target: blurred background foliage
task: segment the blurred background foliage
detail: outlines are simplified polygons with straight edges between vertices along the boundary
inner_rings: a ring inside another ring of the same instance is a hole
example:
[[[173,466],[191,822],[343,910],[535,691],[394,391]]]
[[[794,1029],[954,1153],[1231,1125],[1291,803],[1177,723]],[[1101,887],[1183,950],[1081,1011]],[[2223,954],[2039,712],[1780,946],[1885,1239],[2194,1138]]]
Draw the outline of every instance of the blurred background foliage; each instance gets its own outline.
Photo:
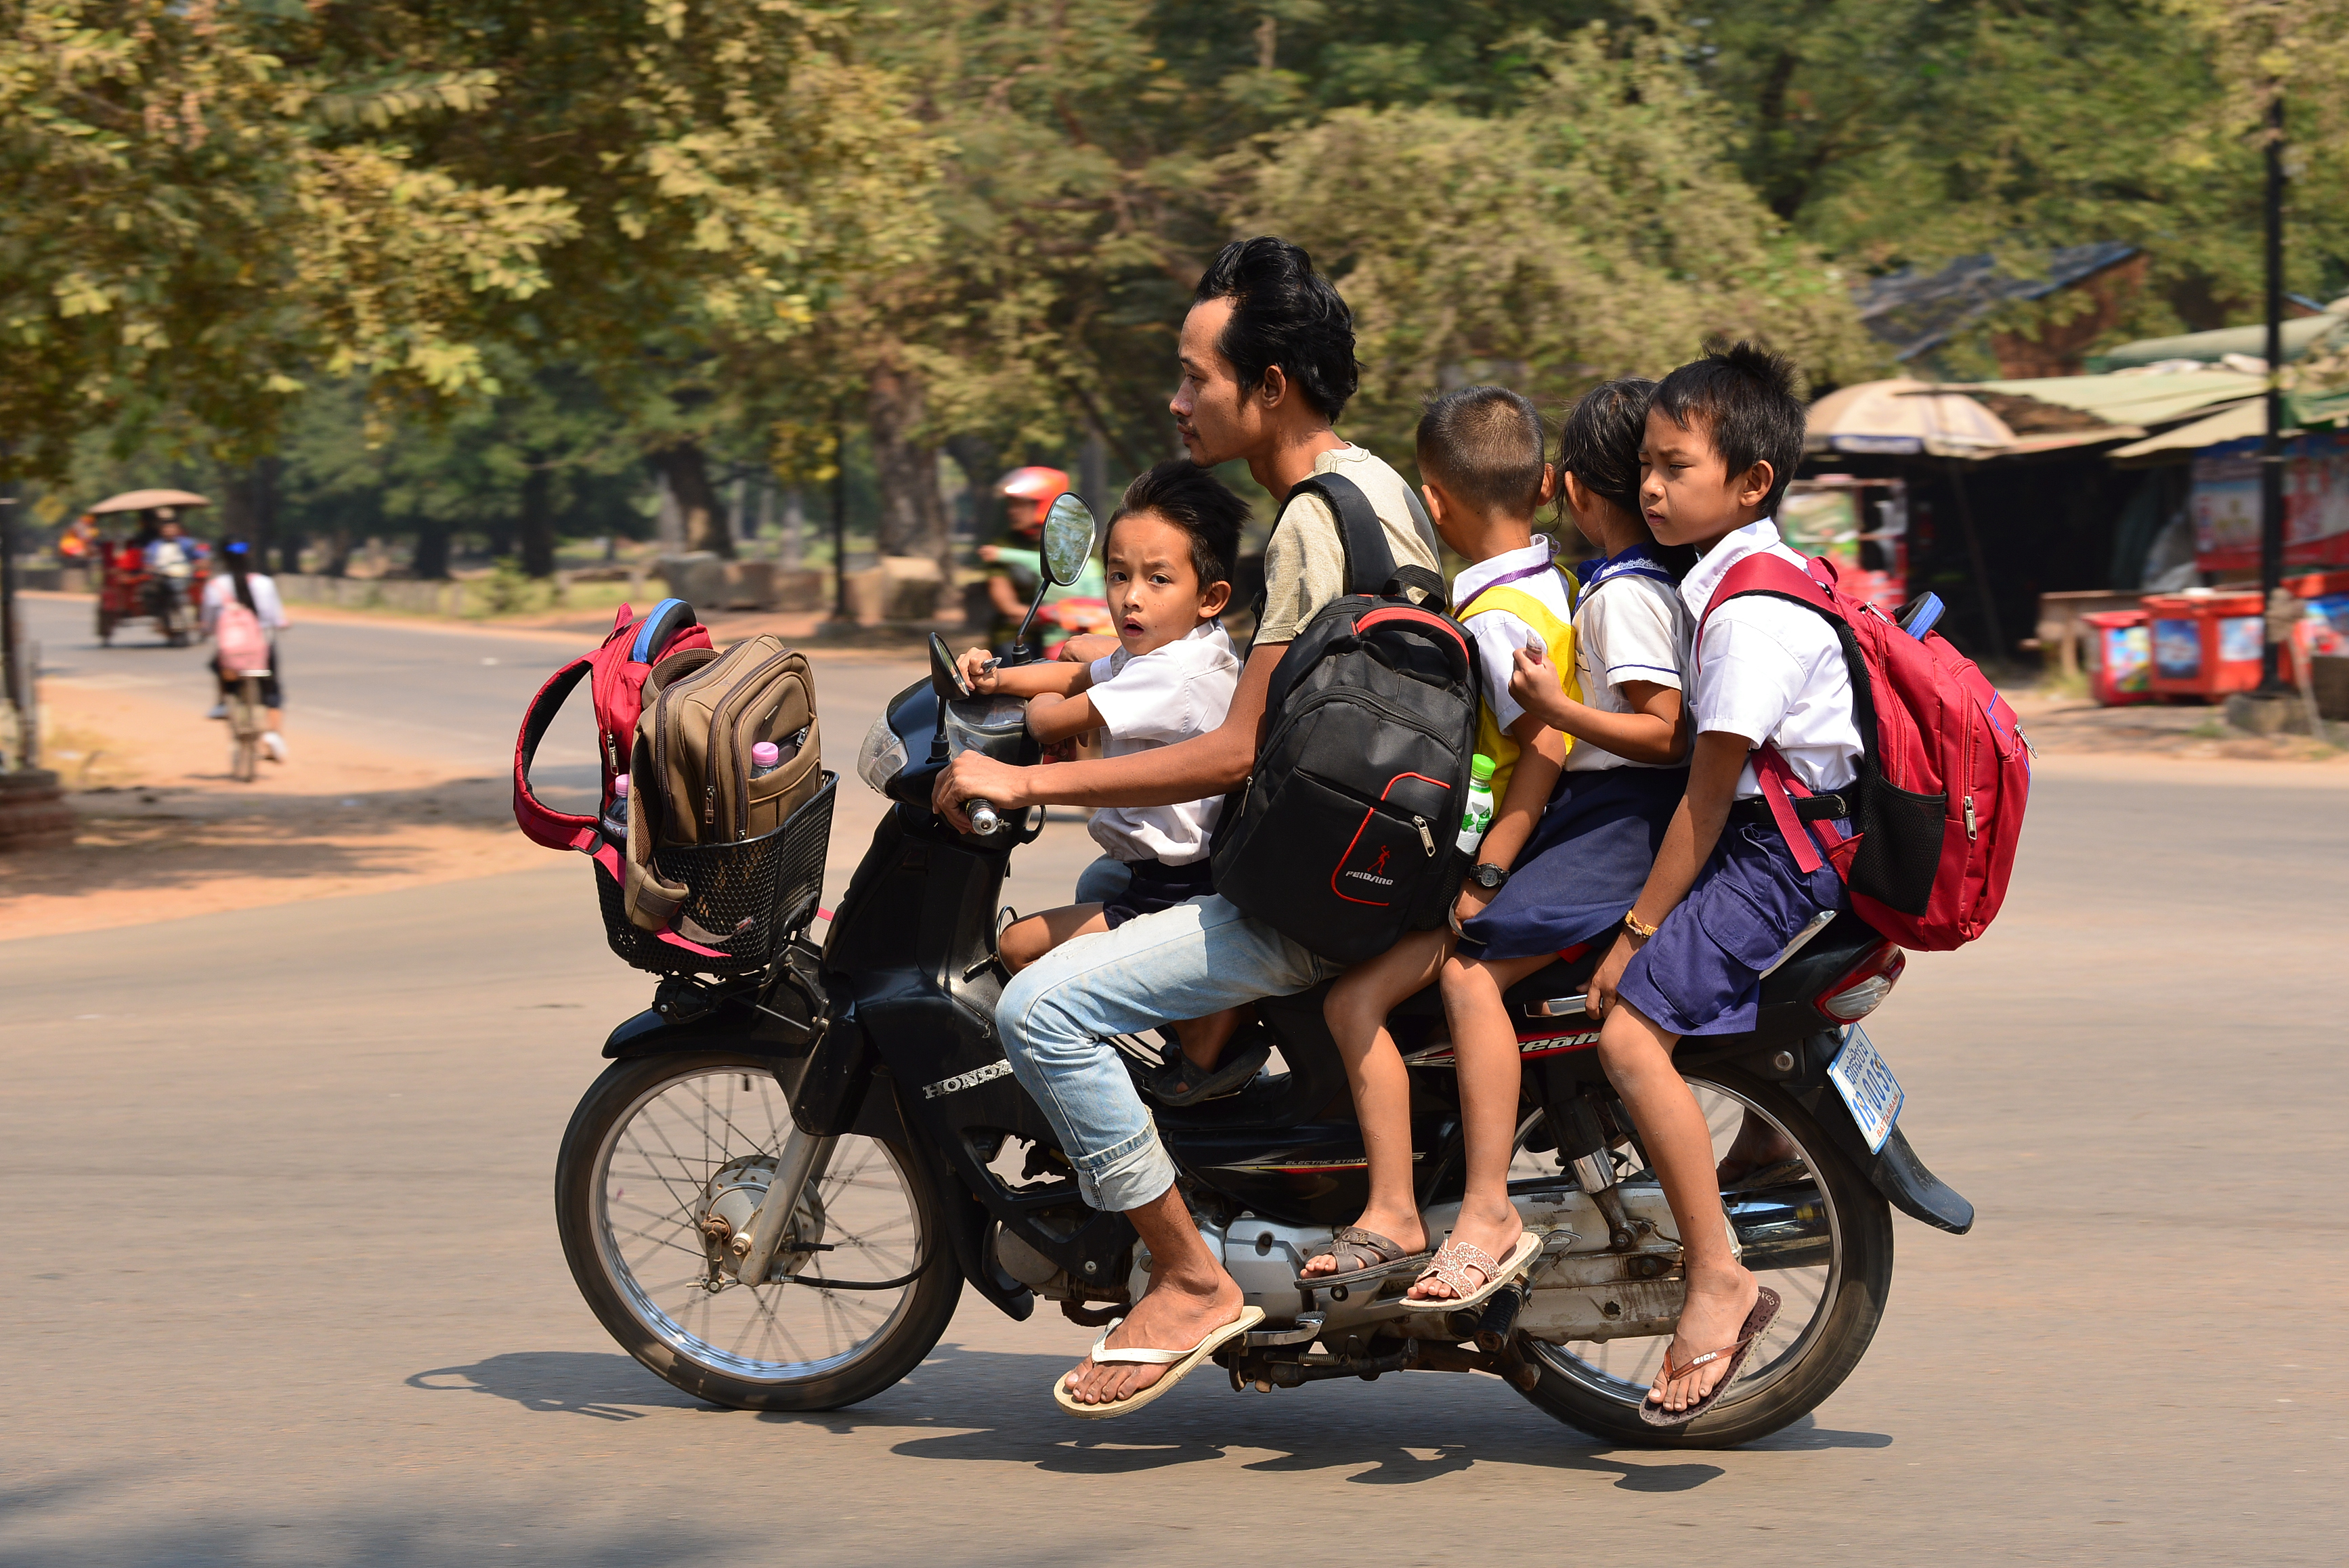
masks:
[[[118,484],[181,482],[222,492],[221,521],[321,571],[370,563],[434,576],[462,558],[510,558],[530,575],[667,525],[680,543],[730,553],[760,527],[844,525],[853,547],[947,558],[955,526],[991,528],[993,480],[1020,461],[1068,468],[1095,504],[1174,448],[1165,411],[1174,330],[1206,257],[1235,233],[1280,232],[1308,245],[1355,305],[1365,377],[1344,431],[1400,457],[1421,398],[1448,383],[1496,378],[1557,403],[1605,375],[1663,371],[1716,332],[1766,336],[1826,386],[1888,370],[1850,296],[1867,279],[1986,253],[2026,277],[2057,247],[2118,241],[2146,253],[2144,279],[2108,338],[2251,322],[2259,307],[2260,117],[2281,85],[2293,144],[2292,286],[2321,299],[2349,289],[2339,0],[1533,0],[1430,6],[1401,0],[944,0],[918,8],[851,0],[5,0],[0,76],[0,466],[53,521]],[[1983,324],[2076,308],[2059,294]]]

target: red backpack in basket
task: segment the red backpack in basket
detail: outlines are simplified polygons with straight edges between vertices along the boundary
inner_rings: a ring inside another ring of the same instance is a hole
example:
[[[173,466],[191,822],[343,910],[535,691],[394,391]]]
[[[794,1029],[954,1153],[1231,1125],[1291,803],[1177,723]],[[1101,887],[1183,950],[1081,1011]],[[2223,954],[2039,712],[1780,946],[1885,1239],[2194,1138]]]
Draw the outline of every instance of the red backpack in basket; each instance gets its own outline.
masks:
[[[1816,558],[1803,570],[1774,553],[1757,552],[1729,568],[1706,607],[1706,616],[1732,597],[1759,593],[1816,610],[1835,628],[1845,653],[1864,750],[1848,837],[1828,845],[1824,857],[1848,884],[1854,912],[1886,937],[1906,948],[1929,952],[1955,948],[1980,936],[1998,911],[2007,888],[2028,796],[2029,748],[2013,711],[1974,665],[1937,633],[1917,638],[1874,607],[1841,593],[1834,563]],[[1774,747],[1764,744],[1754,757],[1764,796],[1801,870],[1816,871],[1824,858],[1792,803],[1810,794]]]
[[[592,674],[591,694],[597,732],[600,769],[599,804],[611,804],[613,778],[626,769],[642,705],[642,689],[652,665],[666,655],[686,649],[712,647],[709,634],[685,600],[664,598],[643,620],[632,622],[630,606],[620,605],[612,630],[597,650],[566,664],[551,676],[530,704],[517,739],[513,776],[513,808],[520,829],[533,841],[551,849],[574,850],[603,861],[616,881],[621,874],[621,851],[605,841],[597,817],[558,812],[539,800],[530,788],[528,771],[536,750],[556,715],[579,682]]]

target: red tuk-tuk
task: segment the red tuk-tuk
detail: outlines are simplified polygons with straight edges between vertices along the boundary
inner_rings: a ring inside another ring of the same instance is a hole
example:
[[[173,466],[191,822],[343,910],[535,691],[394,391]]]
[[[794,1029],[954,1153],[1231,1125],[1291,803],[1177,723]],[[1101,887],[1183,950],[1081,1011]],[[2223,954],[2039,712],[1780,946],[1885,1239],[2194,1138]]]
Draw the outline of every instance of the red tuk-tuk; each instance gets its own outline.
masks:
[[[184,646],[198,622],[209,566],[205,552],[191,538],[171,539],[164,524],[178,524],[178,511],[211,504],[206,497],[180,490],[141,490],[113,496],[88,510],[93,516],[137,514],[140,523],[134,533],[118,540],[99,535],[90,557],[98,573],[96,631],[101,645],[109,645],[115,629],[134,619],[150,618],[169,645]]]

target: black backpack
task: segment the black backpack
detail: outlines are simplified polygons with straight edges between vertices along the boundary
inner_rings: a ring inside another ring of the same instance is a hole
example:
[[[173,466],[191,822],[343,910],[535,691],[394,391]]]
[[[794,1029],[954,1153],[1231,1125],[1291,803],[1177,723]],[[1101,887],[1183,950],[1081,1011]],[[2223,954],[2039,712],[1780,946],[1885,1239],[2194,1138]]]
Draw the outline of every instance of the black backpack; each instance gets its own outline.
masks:
[[[1406,933],[1441,925],[1456,897],[1465,861],[1455,848],[1469,788],[1478,705],[1475,645],[1458,624],[1442,613],[1444,586],[1437,573],[1417,565],[1396,569],[1380,519],[1358,486],[1338,476],[1315,476],[1289,494],[1319,493],[1336,514],[1346,557],[1348,595],[1327,603],[1292,641],[1272,676],[1267,699],[1268,727],[1248,784],[1226,799],[1212,855],[1214,887],[1228,902],[1325,958],[1350,965],[1383,953]],[[1406,593],[1420,588],[1434,609],[1413,604]]]

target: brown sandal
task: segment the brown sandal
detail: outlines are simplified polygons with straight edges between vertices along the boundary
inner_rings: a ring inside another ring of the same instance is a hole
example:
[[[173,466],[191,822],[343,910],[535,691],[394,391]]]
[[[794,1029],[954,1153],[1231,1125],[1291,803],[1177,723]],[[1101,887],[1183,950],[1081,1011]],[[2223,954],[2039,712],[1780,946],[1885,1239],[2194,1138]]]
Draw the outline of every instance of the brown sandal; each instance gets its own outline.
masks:
[[[1781,1304],[1777,1294],[1768,1287],[1759,1287],[1756,1301],[1741,1327],[1740,1337],[1733,1345],[1703,1353],[1675,1368],[1667,1345],[1662,1379],[1664,1385],[1725,1357],[1731,1357],[1726,1370],[1711,1390],[1681,1412],[1666,1411],[1651,1389],[1640,1407],[1640,1419],[1649,1426],[1671,1428],[1689,1424],[1710,1409],[1734,1380],[1751,1348],[1775,1316]]]
[[[1332,1256],[1342,1267],[1329,1274],[1296,1275],[1295,1284],[1299,1289],[1318,1289],[1331,1285],[1350,1285],[1381,1278],[1423,1262],[1428,1255],[1424,1248],[1413,1254],[1390,1238],[1357,1226],[1340,1227],[1329,1248],[1315,1256]]]

